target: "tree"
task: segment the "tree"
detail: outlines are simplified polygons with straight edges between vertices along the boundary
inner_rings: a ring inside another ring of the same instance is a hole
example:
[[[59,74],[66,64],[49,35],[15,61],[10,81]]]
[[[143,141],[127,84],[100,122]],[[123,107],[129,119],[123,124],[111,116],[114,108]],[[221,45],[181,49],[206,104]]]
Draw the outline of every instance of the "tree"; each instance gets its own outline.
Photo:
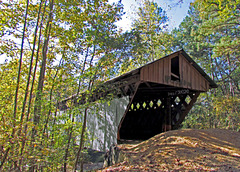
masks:
[[[225,71],[221,71],[226,77],[229,84],[229,94],[233,96],[235,95],[236,91],[239,92],[239,87],[237,82],[240,78],[238,77],[239,75],[237,71],[239,71],[239,55],[240,45],[239,47],[240,40],[238,36],[240,27],[239,25],[240,19],[239,21],[240,16],[239,12],[238,12],[240,8],[239,3],[240,1],[229,1],[223,0],[217,1],[206,1],[199,3],[199,1],[195,1],[195,5],[197,4],[198,9],[200,12],[200,16],[203,21],[202,26],[201,24],[200,30],[203,34],[207,36],[211,35],[218,36],[218,40],[215,40],[213,50],[213,56],[216,60],[220,56],[223,62],[217,65],[225,68]],[[222,63],[227,63],[228,67],[223,65],[226,65]]]
[[[192,55],[192,56],[218,84],[219,88],[212,91],[212,94],[206,94],[200,98],[197,104],[183,125],[185,126],[194,126],[192,122],[194,119],[197,127],[201,126],[225,128],[230,128],[235,130],[239,130],[238,124],[231,121],[235,121],[239,120],[239,113],[236,113],[240,107],[232,104],[239,102],[239,87],[237,82],[239,79],[238,45],[235,43],[239,41],[238,35],[236,36],[239,31],[239,26],[236,22],[240,16],[236,11],[239,7],[232,1],[196,1],[191,4],[188,15],[181,24],[180,27],[172,32],[175,37],[174,48],[179,48],[178,44]],[[226,102],[233,105],[234,107],[230,114],[228,109],[220,108],[221,107],[226,106]],[[197,110],[199,105],[203,110]],[[227,9],[231,6],[233,10]],[[224,120],[229,122],[221,122]]]
[[[59,0],[55,1],[39,1],[29,2],[28,17],[26,21],[26,35],[22,37],[22,25],[24,22],[24,16],[15,15],[24,11],[26,4],[21,5],[18,1],[10,3],[6,2],[0,4],[2,10],[0,14],[3,19],[1,22],[1,45],[0,47],[1,53],[8,57],[12,57],[12,60],[1,65],[0,71],[1,81],[0,93],[1,100],[1,138],[1,166],[3,170],[27,170],[25,166],[31,166],[30,170],[34,170],[47,169],[51,171],[59,171],[63,164],[65,172],[68,165],[73,166],[76,156],[76,145],[83,128],[83,121],[76,121],[82,114],[81,108],[77,107],[72,99],[69,103],[69,109],[64,113],[60,113],[56,105],[60,101],[68,97],[72,97],[87,89],[91,91],[94,87],[112,76],[115,70],[115,63],[117,60],[114,55],[116,47],[108,44],[108,40],[114,41],[117,31],[114,23],[121,18],[123,13],[121,3],[109,4],[105,1],[66,1]],[[21,74],[19,81],[18,103],[16,106],[16,116],[9,116],[13,109],[10,104],[14,102],[14,94],[12,88],[16,88],[15,78],[17,78],[17,71],[18,59],[16,55],[20,51],[20,47],[17,43],[20,38],[25,38],[27,44],[23,48]],[[15,129],[19,129],[18,136],[11,137],[11,128],[14,121],[16,121]],[[6,39],[8,33],[12,39]],[[30,91],[29,90],[30,83],[32,83]],[[85,132],[82,137],[86,138]],[[39,67],[38,62],[42,62]],[[5,94],[4,90],[9,90]],[[34,51],[36,45],[37,51]],[[39,44],[35,44],[37,40]],[[38,77],[38,81],[34,80]],[[28,109],[25,113],[25,108]],[[38,21],[40,24],[38,28]]]
[[[136,12],[136,17],[133,22],[131,30],[129,33],[125,33],[124,36],[127,37],[128,44],[131,54],[126,53],[128,57],[126,57],[125,62],[129,65],[130,69],[147,63],[147,62],[155,60],[171,52],[170,46],[172,37],[167,31],[167,24],[168,18],[165,11],[160,7],[159,7],[157,3],[148,0],[144,0],[140,5]]]

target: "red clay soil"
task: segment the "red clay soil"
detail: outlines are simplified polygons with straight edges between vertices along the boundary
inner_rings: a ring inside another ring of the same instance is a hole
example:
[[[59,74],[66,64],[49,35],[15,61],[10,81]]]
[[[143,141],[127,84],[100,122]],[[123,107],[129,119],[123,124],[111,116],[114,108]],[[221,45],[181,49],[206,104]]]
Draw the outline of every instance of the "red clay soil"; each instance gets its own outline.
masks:
[[[165,132],[153,137],[146,141],[134,145],[126,144],[117,146],[121,149],[122,162],[110,167],[100,170],[104,172],[111,171],[175,171],[173,172],[182,171],[221,171],[223,172],[227,171],[240,172],[240,133],[228,130],[214,129],[201,130],[191,129],[186,129],[182,130],[177,130]]]

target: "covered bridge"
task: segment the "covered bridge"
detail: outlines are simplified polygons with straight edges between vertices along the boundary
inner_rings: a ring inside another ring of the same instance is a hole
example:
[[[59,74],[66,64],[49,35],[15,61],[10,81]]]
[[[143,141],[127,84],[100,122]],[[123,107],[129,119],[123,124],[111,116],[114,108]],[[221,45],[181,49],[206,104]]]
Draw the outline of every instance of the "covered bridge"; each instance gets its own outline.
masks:
[[[119,97],[129,97],[129,102],[118,124],[117,133],[117,141],[132,140],[144,140],[162,132],[178,128],[183,121],[185,117],[193,106],[201,92],[207,92],[209,89],[217,87],[216,83],[194,62],[184,50],[181,50],[154,61],[120,76],[106,82],[94,92],[91,98],[91,102],[103,97],[105,97],[107,94],[112,93]],[[77,103],[84,104],[84,99]]]

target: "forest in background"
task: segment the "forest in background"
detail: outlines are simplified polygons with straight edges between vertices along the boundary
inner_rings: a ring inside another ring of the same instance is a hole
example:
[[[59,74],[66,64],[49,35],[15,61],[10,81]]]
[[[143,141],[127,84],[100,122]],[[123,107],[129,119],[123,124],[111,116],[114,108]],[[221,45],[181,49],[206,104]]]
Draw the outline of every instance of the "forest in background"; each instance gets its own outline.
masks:
[[[8,1],[0,0],[0,56],[9,58],[0,67],[0,155],[0,171],[32,171],[36,170],[49,171],[65,171],[69,168],[76,170],[77,164],[81,160],[84,144],[88,140],[86,129],[87,109],[98,102],[89,102],[88,98],[96,87],[105,81],[178,50],[183,48],[204,70],[218,85],[219,87],[201,95],[182,125],[183,128],[222,128],[240,131],[240,101],[239,92],[240,70],[239,66],[240,48],[240,0],[195,0],[190,6],[188,14],[178,28],[172,30],[168,29],[167,23],[169,19],[164,10],[155,2],[148,0],[143,0],[140,6],[135,12],[135,18],[129,31],[118,30],[115,23],[120,20],[124,13],[124,8],[121,2],[110,4],[105,0],[54,0],[20,1],[14,0]],[[79,102],[83,91],[86,96],[86,104],[79,107],[73,106],[73,100],[68,101],[68,109],[65,113],[59,114],[59,110],[56,105],[62,100],[76,95]],[[76,118],[82,118],[82,121],[77,121]],[[110,99],[115,95],[109,95]],[[181,1],[176,4],[180,5]]]

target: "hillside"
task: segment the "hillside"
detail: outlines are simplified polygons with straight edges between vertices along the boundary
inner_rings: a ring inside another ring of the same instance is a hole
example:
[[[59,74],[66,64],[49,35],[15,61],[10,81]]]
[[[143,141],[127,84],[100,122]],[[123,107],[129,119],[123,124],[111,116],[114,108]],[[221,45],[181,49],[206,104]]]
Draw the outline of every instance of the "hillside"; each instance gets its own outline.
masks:
[[[214,129],[203,130],[189,129],[170,131],[158,135],[146,141],[136,144],[127,144],[119,145],[121,162],[113,166],[100,170],[105,172],[108,171],[167,171],[171,170],[176,171],[234,171],[240,171],[240,133],[228,130]]]

